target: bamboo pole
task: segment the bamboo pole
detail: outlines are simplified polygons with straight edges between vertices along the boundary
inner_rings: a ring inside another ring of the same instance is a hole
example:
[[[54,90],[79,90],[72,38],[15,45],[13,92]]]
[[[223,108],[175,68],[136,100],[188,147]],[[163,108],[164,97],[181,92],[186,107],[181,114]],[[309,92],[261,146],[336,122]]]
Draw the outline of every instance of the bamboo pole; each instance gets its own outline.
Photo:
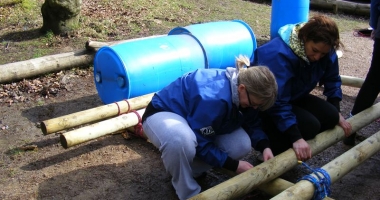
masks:
[[[0,66],[1,70],[0,77],[0,83],[4,83],[8,82],[21,80],[25,78],[30,78],[39,75],[52,72],[74,67],[85,66],[90,65],[93,61],[94,57],[94,53],[86,50],[79,51],[53,55],[51,55],[33,59],[24,61],[17,62],[6,64]]]
[[[192,199],[201,200],[208,199],[212,200],[217,199],[217,200],[224,199],[234,199],[247,194],[262,184],[273,180],[297,165],[298,163],[296,156],[292,148],[273,158],[224,182],[209,189],[191,198]],[[341,140],[345,137],[343,129],[337,125],[334,129],[325,131],[319,134],[312,140],[308,140],[313,155],[317,154]],[[348,119],[352,126],[352,132],[355,132],[380,117],[380,103],[378,103]]]
[[[322,167],[330,176],[331,180],[331,184],[335,182],[351,171],[373,155],[380,150],[380,131],[373,135],[351,149]],[[300,182],[282,192],[273,198],[273,200],[287,200],[294,199],[292,200],[312,199],[315,189],[314,185],[310,182],[306,180],[301,180]],[[313,174],[310,175],[314,176],[318,181],[318,177]]]
[[[61,144],[64,148],[68,148],[73,146],[79,144],[113,133],[118,131],[123,130],[136,125],[139,123],[139,116],[141,117],[146,109],[141,109],[137,111],[138,115],[136,113],[132,112],[125,114],[120,115],[120,116],[109,119],[87,126],[71,131],[61,134],[60,138]]]
[[[41,129],[44,135],[50,134],[59,131],[77,126],[88,123],[105,119],[116,116],[122,113],[125,113],[131,110],[137,110],[146,107],[153,97],[154,93],[144,95],[126,100],[120,101],[116,103],[109,104],[86,110],[63,116],[47,120],[41,122]]]
[[[341,75],[342,85],[354,87],[359,88],[363,85],[364,81],[364,79],[351,76]]]

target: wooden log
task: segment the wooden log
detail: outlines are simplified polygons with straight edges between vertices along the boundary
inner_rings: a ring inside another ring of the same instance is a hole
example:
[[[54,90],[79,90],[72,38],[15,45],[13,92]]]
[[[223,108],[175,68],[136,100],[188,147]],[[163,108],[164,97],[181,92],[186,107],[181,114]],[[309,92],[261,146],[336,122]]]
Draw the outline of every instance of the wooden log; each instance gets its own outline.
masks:
[[[370,4],[352,2],[348,1],[338,0],[310,0],[310,8],[317,8],[331,10],[335,13],[341,11],[345,13],[346,13],[369,16],[370,14]]]
[[[139,123],[139,116],[141,117],[146,109],[141,109],[137,111],[138,115],[136,113],[132,112],[125,114],[123,114],[117,117],[112,118],[87,126],[71,131],[61,134],[60,139],[61,144],[64,148],[68,148],[78,144],[80,144],[94,139],[120,131],[136,125]]]
[[[338,180],[358,166],[373,155],[380,150],[380,131],[373,135],[351,149],[322,167],[329,175],[332,183],[336,182]],[[301,181],[282,192],[273,198],[271,200],[291,200],[312,199],[315,189],[314,185],[310,182],[306,180],[301,180]],[[310,174],[318,180],[320,179],[314,174]]]
[[[153,97],[154,93],[153,93],[121,101],[115,103],[109,104],[86,110],[63,116],[47,120],[41,122],[41,129],[44,135],[50,134],[59,131],[78,126],[84,124],[110,118],[118,115],[122,113],[125,113],[132,110],[137,110],[146,107]]]
[[[166,36],[164,35],[153,35],[153,36],[138,38],[131,39],[125,40],[116,41],[108,42],[103,42],[88,40],[85,45],[85,47],[87,50],[94,51],[98,51],[101,47],[114,45],[127,42],[140,40],[145,39],[160,37]]]
[[[5,64],[0,66],[1,71],[0,76],[0,83],[5,83],[9,82],[22,80],[22,79],[34,77],[39,75],[58,71],[75,67],[86,66],[92,64],[94,59],[95,53],[100,47],[112,45],[126,42],[131,41],[139,40],[164,36],[161,35],[148,36],[150,37],[136,38],[127,40],[123,40],[111,42],[105,42],[87,41],[85,47],[87,49],[78,51],[72,52],[46,56],[29,60]]]
[[[297,165],[298,161],[293,149],[289,149],[273,158],[224,182],[209,189],[191,198],[191,199],[202,200],[206,199],[210,200],[219,199],[217,200],[226,199],[235,199],[249,193],[260,185],[273,180]],[[317,154],[341,140],[345,138],[343,129],[337,125],[334,129],[325,131],[319,134],[312,140],[308,140],[313,155]],[[356,132],[361,128],[367,125],[380,117],[380,103],[378,103],[348,119],[352,126],[352,132]]]
[[[364,79],[350,76],[341,75],[342,85],[354,87],[359,88],[363,85],[364,81]]]
[[[258,189],[264,192],[269,195],[274,196],[278,195],[280,193],[288,188],[292,186],[294,186],[294,184],[290,182],[280,178],[277,178],[277,179],[270,181],[259,186],[258,185]],[[230,176],[231,177],[233,177],[237,175],[236,173],[223,168],[214,168],[214,170],[223,174],[226,174]]]
[[[259,187],[258,185],[258,189],[272,196],[275,196],[279,194],[289,188],[295,185],[295,184],[280,178],[276,178],[276,179],[260,185]]]
[[[1,71],[0,76],[0,83],[4,83],[21,80],[27,78],[29,78],[43,74],[54,72],[61,70],[75,67],[86,66],[90,65],[93,61],[94,57],[94,52],[89,51],[85,50],[80,51],[72,52],[54,55],[46,56],[25,61],[16,62],[3,65],[0,66]]]

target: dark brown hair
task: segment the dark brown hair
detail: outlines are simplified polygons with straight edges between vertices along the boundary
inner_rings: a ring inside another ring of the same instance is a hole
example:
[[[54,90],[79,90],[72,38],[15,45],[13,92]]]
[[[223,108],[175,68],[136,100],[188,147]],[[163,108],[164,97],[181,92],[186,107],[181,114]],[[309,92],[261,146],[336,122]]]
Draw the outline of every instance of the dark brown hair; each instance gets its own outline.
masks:
[[[339,31],[338,27],[335,22],[331,19],[325,16],[321,15],[311,17],[308,22],[299,30],[298,37],[300,40],[306,42],[311,40],[315,43],[317,43],[322,42],[326,44],[331,45],[332,48],[337,49],[342,45],[340,41]]]

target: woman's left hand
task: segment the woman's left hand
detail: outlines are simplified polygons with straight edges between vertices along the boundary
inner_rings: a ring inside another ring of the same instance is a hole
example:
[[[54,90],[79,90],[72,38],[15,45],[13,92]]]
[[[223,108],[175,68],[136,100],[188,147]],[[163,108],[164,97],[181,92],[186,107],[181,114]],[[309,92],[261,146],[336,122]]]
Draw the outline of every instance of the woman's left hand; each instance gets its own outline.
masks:
[[[274,157],[272,152],[270,148],[265,148],[263,152],[263,157],[264,161],[266,161]]]
[[[340,112],[339,115],[339,126],[342,127],[342,128],[344,131],[346,137],[347,137],[351,134],[352,130],[352,128],[351,124],[347,121],[345,119],[341,114]]]

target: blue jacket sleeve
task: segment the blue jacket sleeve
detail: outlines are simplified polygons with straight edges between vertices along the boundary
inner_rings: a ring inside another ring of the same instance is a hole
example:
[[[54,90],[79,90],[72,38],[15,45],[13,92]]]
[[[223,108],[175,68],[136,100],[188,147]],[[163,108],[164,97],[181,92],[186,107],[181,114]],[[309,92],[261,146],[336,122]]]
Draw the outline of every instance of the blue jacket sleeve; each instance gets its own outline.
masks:
[[[258,116],[258,112],[256,111],[251,111],[253,115],[249,115],[245,118],[249,118],[245,122],[242,127],[248,134],[251,140],[251,146],[256,150],[262,152],[265,148],[269,147],[269,140],[267,136],[261,127],[261,120]]]
[[[324,89],[323,94],[327,97],[327,101],[334,105],[337,109],[339,111],[340,111],[340,107],[339,103],[342,99],[342,95],[341,84],[342,86],[341,78],[339,74],[339,68],[338,59],[335,50],[330,51],[330,56],[326,58],[322,64],[326,66],[325,71],[323,75],[320,80],[320,85],[324,85]]]
[[[263,65],[268,66],[275,76],[277,81],[278,86],[278,90],[277,99],[274,105],[267,111],[272,117],[276,124],[278,129],[282,132],[284,132],[296,123],[296,117],[292,111],[292,107],[289,102],[292,98],[292,85],[291,81],[294,76],[293,72],[292,67],[298,65],[298,58],[294,54],[290,48],[279,38],[275,38],[270,42],[266,44],[261,47],[257,48],[255,56],[255,61],[254,65]]]
[[[378,22],[380,15],[380,0],[371,0],[370,11],[370,21],[369,25],[374,29],[375,29],[379,28],[377,26],[379,22]]]

